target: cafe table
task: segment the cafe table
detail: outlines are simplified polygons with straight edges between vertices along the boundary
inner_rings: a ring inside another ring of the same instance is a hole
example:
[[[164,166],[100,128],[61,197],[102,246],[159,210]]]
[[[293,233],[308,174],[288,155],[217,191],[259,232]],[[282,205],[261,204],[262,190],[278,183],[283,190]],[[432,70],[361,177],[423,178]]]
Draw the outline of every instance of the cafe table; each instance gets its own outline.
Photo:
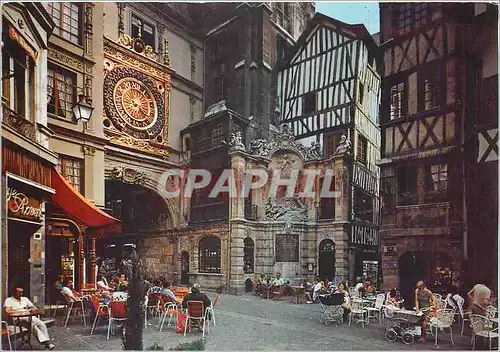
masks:
[[[32,324],[32,317],[40,315],[40,311],[37,309],[25,309],[12,312],[8,315],[13,318],[14,326],[14,331],[16,331],[16,325],[18,325],[20,331],[22,331],[21,320],[23,318],[27,318],[27,330],[26,339],[22,335],[22,344],[27,343],[30,347],[32,351],[33,349],[31,344]],[[16,349],[15,342],[14,345],[14,349]]]

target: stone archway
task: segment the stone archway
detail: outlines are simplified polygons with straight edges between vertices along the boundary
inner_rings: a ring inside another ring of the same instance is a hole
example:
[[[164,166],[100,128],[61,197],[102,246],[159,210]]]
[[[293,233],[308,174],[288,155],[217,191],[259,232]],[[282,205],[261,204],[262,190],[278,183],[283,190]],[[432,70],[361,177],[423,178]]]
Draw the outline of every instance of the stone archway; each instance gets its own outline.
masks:
[[[142,186],[158,194],[158,183],[161,175],[154,175],[151,173],[144,171],[138,171],[130,167],[118,165],[111,163],[105,167],[105,181],[118,181],[125,184]],[[180,227],[182,225],[180,208],[176,199],[160,197],[162,198],[169,213],[172,228]]]

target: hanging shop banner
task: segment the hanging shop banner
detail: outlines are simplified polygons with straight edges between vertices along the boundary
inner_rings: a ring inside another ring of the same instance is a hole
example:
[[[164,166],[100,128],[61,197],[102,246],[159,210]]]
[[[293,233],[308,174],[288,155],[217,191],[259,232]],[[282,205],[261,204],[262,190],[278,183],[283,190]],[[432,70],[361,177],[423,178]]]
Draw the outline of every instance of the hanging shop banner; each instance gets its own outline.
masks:
[[[7,195],[6,199],[9,217],[33,221],[40,222],[42,218],[42,203],[40,200],[30,197],[23,193],[12,187],[7,187]]]

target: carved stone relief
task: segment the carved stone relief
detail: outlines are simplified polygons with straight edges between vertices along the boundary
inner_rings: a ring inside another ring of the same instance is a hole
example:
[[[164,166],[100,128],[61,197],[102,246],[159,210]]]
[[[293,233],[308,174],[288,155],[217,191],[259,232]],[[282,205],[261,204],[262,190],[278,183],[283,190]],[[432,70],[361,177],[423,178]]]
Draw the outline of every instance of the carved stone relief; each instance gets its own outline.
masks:
[[[135,184],[144,185],[147,177],[146,173],[137,171],[134,169],[120,166],[116,166],[111,169],[105,171],[108,173],[109,179],[119,181],[128,184]]]
[[[293,221],[300,222],[307,221],[307,210],[304,204],[297,198],[286,199],[284,203],[280,204],[276,202],[275,198],[267,198],[265,206],[265,220],[278,220]]]
[[[317,143],[313,142],[310,147],[306,147],[300,143],[295,141],[295,137],[289,126],[284,123],[281,127],[280,132],[271,136],[270,140],[258,139],[251,142],[249,150],[250,154],[263,157],[271,157],[276,151],[286,149],[293,151],[300,155],[303,160],[317,160],[322,158],[320,148]]]

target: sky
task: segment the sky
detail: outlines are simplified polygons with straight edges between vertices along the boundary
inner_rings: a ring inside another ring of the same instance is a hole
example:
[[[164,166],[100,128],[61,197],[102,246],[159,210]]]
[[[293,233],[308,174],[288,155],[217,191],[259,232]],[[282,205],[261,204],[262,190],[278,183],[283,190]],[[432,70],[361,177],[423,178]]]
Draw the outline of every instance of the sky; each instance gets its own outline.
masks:
[[[352,1],[348,2],[343,2],[337,1],[333,2],[325,1],[319,1],[315,1],[316,7],[316,11],[346,23],[351,24],[356,24],[360,23],[364,24],[368,31],[372,34],[379,32],[379,2],[362,2],[364,1],[356,2]]]

